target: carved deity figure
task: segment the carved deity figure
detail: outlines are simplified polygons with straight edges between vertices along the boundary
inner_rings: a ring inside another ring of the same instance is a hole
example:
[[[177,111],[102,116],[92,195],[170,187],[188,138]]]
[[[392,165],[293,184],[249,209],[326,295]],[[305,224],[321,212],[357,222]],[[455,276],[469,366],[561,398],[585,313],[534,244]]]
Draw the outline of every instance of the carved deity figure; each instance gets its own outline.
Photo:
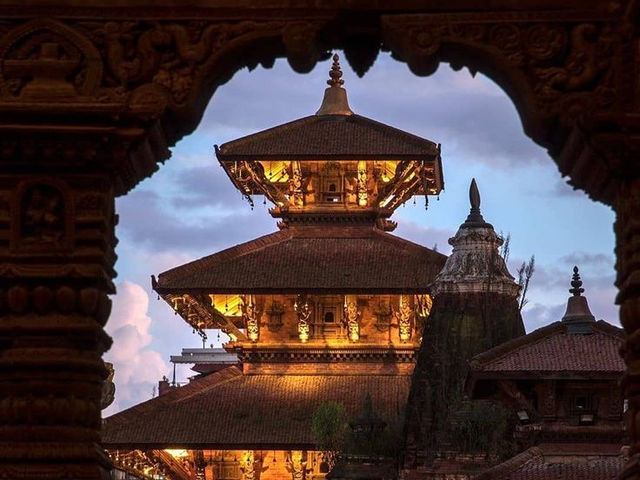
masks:
[[[426,323],[427,318],[429,315],[432,307],[433,301],[430,295],[420,295],[416,297],[415,313],[416,317],[416,330],[418,334],[422,334]]]
[[[64,215],[65,213],[63,195],[54,187],[47,185],[39,185],[29,189],[25,194],[22,200],[21,225],[21,230],[22,236],[21,241],[32,244],[39,243],[46,243],[59,245],[64,234]]]
[[[260,312],[249,295],[248,301],[245,297],[242,297],[242,303],[241,307],[244,320],[246,327],[247,336],[251,342],[257,342],[259,338],[259,324]]]
[[[297,314],[298,318],[298,334],[301,342],[304,343],[308,342],[310,331],[310,322],[311,310],[305,297],[299,296],[294,304],[294,308]]]
[[[344,310],[344,320],[347,327],[347,331],[348,339],[353,342],[357,342],[360,337],[360,329],[359,322],[360,312],[358,311],[356,303],[352,301],[352,302],[345,303]]]
[[[358,206],[367,206],[368,202],[368,183],[366,167],[361,169],[359,165],[357,180],[357,188]]]
[[[307,458],[306,452],[297,450],[293,450],[288,453],[286,457],[287,469],[291,474],[291,480],[305,480],[307,476],[308,471],[306,467],[307,462]]]
[[[289,182],[290,196],[291,201],[294,206],[303,206],[303,180],[302,171],[299,162],[293,161],[291,164],[291,174]]]
[[[257,480],[259,475],[256,469],[256,461],[253,449],[242,452],[241,460],[241,464],[240,468],[243,475],[242,480]]]
[[[411,338],[412,321],[414,314],[413,310],[410,305],[408,300],[401,295],[400,301],[399,310],[394,313],[398,323],[399,333],[399,337],[401,342],[408,342]]]

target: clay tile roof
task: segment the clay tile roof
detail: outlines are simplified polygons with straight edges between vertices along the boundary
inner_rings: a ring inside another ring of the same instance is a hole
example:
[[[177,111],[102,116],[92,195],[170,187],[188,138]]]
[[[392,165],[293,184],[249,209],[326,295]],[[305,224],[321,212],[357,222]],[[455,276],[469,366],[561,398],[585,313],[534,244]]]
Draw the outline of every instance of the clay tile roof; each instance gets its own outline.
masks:
[[[620,455],[610,455],[593,452],[589,454],[568,454],[559,456],[555,454],[547,455],[543,449],[536,447],[532,447],[510,459],[478,475],[474,476],[472,480],[612,480],[616,480],[624,465],[624,458]]]
[[[207,447],[216,448],[237,448],[257,446],[263,448],[283,446],[309,448],[313,446],[311,427],[312,415],[318,405],[324,402],[333,401],[343,404],[349,416],[354,417],[360,412],[367,391],[371,394],[373,407],[378,415],[388,421],[396,421],[399,413],[404,409],[409,389],[410,377],[389,375],[243,375],[237,367],[229,367],[165,394],[107,418],[102,431],[104,448],[166,448],[174,445],[183,448]]]
[[[373,227],[324,227],[291,227],[183,265],[160,274],[156,288],[159,293],[179,293],[187,291],[205,290],[209,293],[239,293],[298,292],[311,291],[324,292],[353,291],[377,293],[411,292],[420,293],[428,291],[427,285],[431,283],[444,264],[446,257],[437,252],[387,233]]]
[[[344,158],[365,157],[369,159],[414,156],[437,156],[439,152],[435,143],[379,122],[357,115],[312,115],[253,134],[224,144],[216,150],[220,160],[249,157],[258,158],[267,157],[313,159],[323,159],[327,156],[339,156]]]
[[[525,335],[509,341],[471,359],[471,369],[475,377],[490,378],[494,375],[518,378],[531,375],[537,376],[546,373],[556,376],[561,375],[587,374],[606,377],[621,377],[626,369],[624,362],[618,352],[624,337],[623,330],[601,320],[593,323],[591,334],[567,333],[567,326],[559,321]]]

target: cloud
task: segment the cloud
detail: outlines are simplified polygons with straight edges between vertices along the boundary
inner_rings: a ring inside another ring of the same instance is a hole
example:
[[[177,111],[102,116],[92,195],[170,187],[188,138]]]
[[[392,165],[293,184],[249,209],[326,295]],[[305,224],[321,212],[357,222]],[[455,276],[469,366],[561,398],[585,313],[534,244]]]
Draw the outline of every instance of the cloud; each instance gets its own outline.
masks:
[[[560,320],[564,314],[566,304],[547,305],[539,303],[531,303],[523,308],[522,315],[527,333],[552,323]]]
[[[570,266],[577,266],[581,270],[590,267],[606,267],[610,272],[615,262],[614,258],[610,255],[602,253],[574,252],[574,253],[561,257],[560,261]]]
[[[429,248],[437,247],[437,251],[448,256],[451,251],[451,247],[448,243],[448,239],[455,235],[455,231],[447,229],[441,229],[433,227],[425,226],[419,224],[406,218],[398,218],[398,228],[391,233]]]
[[[144,246],[154,252],[189,252],[199,255],[204,255],[276,230],[275,221],[263,210],[262,205],[258,204],[252,212],[246,204],[240,208],[216,209],[208,209],[203,212],[194,212],[192,207],[175,212],[165,204],[172,199],[169,194],[163,198],[153,190],[138,190],[119,200],[119,210],[128,212],[119,225],[119,235],[126,236],[128,240]]]
[[[148,315],[149,297],[142,287],[126,280],[118,285],[118,293],[113,299],[114,303],[112,313],[106,329],[114,341],[112,348],[105,356],[106,360],[114,364],[115,372],[114,381],[116,385],[116,401],[104,412],[105,416],[150,398],[154,387],[162,376],[168,374],[169,368],[159,353],[149,347],[152,341],[150,330],[152,320]]]
[[[173,206],[180,209],[196,207],[196,208],[211,207],[229,211],[230,204],[236,207],[239,203],[245,212],[247,208],[247,201],[241,198],[239,193],[220,165],[205,165],[181,170],[175,175],[175,184],[181,192],[172,196],[170,200]]]

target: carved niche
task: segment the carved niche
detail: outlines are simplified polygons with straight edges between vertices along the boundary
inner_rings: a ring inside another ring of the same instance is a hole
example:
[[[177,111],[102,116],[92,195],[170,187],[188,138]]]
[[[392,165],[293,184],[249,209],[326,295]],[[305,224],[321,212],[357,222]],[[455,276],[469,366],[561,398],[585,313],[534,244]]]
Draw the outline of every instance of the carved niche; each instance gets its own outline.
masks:
[[[0,42],[0,97],[5,100],[40,102],[60,102],[79,97],[87,97],[94,93],[102,77],[102,63],[99,52],[90,41],[76,31],[60,22],[49,19],[36,19],[8,32]]]
[[[269,308],[266,312],[269,318],[267,324],[268,329],[272,332],[276,332],[280,330],[283,324],[283,320],[282,318],[285,311],[284,305],[279,301],[273,300]]]
[[[384,301],[380,301],[375,305],[373,312],[376,318],[375,327],[381,332],[387,331],[389,329],[391,322],[391,317],[393,313],[391,307],[388,303]]]
[[[71,203],[66,186],[62,182],[47,180],[39,181],[35,180],[23,183],[19,187],[13,204],[12,227],[12,251],[38,251],[65,250],[71,247],[72,237],[73,217],[71,209]]]

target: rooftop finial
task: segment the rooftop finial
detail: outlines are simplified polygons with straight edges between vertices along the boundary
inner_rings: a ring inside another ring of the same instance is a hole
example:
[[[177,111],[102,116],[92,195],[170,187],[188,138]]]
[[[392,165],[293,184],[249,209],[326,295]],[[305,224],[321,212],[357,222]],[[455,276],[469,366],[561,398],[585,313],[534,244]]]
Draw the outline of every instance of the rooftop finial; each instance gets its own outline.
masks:
[[[568,298],[566,312],[561,321],[568,323],[567,333],[578,333],[587,334],[592,332],[591,328],[591,324],[595,322],[595,318],[591,312],[588,305],[587,298],[581,295],[584,291],[577,266],[573,267],[573,275],[571,284],[572,288],[568,291],[573,295]]]
[[[476,209],[480,213],[480,196],[479,191],[474,177],[471,182],[469,193],[470,202],[472,211]]]
[[[330,79],[326,81],[329,86],[325,91],[323,101],[316,115],[352,115],[353,113],[349,107],[346,90],[341,86],[345,83],[341,78],[343,73],[340,67],[338,54],[333,54],[333,64],[329,73]]]
[[[331,69],[329,73],[330,79],[326,81],[328,85],[333,87],[334,86],[339,87],[345,83],[341,78],[343,74],[340,67],[339,58],[338,54],[333,54],[333,63]]]
[[[471,207],[470,212],[465,222],[465,225],[485,226],[488,225],[483,218],[480,209],[480,195],[475,178],[473,178],[470,185],[469,192],[469,196]]]
[[[574,265],[573,271],[573,275],[571,284],[572,288],[568,291],[574,296],[580,296],[585,291],[581,287],[583,283],[581,280],[578,267]]]

